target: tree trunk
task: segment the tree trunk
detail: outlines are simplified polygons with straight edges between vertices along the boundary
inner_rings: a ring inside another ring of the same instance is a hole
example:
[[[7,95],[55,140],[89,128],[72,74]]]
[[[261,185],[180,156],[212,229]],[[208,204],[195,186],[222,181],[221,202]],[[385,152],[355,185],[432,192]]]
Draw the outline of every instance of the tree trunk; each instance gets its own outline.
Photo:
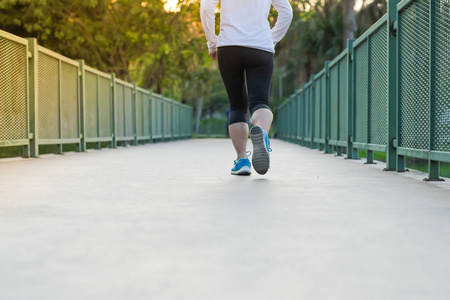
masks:
[[[347,40],[349,39],[353,39],[354,37],[354,33],[356,32],[357,28],[354,9],[354,0],[344,0],[344,22],[343,43],[343,49],[347,49]]]

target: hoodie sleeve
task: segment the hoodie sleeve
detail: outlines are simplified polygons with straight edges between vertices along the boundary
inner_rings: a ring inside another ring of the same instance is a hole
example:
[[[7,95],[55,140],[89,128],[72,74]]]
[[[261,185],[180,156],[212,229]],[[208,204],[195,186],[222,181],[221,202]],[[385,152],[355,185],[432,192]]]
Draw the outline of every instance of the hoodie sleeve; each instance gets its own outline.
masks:
[[[215,33],[215,10],[220,0],[201,0],[200,14],[201,18],[202,26],[205,32],[207,43],[209,50],[209,52],[214,53],[217,51],[217,45],[218,37]]]
[[[275,25],[272,29],[272,37],[274,44],[277,44],[285,35],[289,27],[292,20],[293,16],[292,8],[288,0],[272,0],[272,4],[279,14]]]

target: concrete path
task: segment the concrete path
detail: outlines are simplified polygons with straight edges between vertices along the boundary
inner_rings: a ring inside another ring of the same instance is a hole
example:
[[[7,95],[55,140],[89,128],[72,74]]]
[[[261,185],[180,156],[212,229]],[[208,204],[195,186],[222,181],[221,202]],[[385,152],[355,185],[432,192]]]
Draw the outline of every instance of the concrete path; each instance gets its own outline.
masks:
[[[375,299],[450,299],[450,183],[428,183],[420,181],[425,175],[413,172],[406,175],[381,171],[382,165],[370,166],[279,141],[273,141],[272,168],[266,176],[237,177],[229,175],[234,155],[230,140],[191,140],[134,147],[44,157],[39,159],[0,161],[0,299],[85,300],[203,299],[207,300],[254,299],[356,300]]]

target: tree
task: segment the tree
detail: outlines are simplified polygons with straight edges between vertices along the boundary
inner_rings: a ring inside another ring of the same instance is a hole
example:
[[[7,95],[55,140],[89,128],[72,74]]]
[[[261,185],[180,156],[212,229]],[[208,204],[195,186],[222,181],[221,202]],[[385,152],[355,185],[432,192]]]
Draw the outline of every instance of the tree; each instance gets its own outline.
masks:
[[[5,0],[0,3],[0,26],[5,30],[18,35],[36,37],[41,45],[72,58],[82,58],[89,65],[106,72],[113,72],[120,78],[139,82],[144,88],[152,88],[159,93],[163,93],[166,89],[178,89],[184,79],[196,65],[204,63],[204,55],[199,50],[203,43],[197,19],[198,5],[185,3],[180,12],[173,13],[165,12],[162,1],[120,0]]]
[[[325,60],[331,59],[338,54],[342,49],[343,25],[343,10],[340,0],[317,1],[313,6],[309,1],[301,1],[293,0],[292,2],[294,13],[294,17],[290,28],[286,36],[278,46],[276,59],[278,68],[284,69],[284,76],[285,80],[283,86],[288,92],[284,95],[289,95],[296,89],[301,88],[301,84],[310,80],[311,75],[323,68]],[[278,87],[277,81],[274,81],[274,85]]]
[[[347,46],[347,41],[348,39],[352,39],[354,38],[357,27],[355,16],[354,5],[355,5],[354,0],[341,0],[343,1],[344,9],[344,22],[343,43],[344,50]]]

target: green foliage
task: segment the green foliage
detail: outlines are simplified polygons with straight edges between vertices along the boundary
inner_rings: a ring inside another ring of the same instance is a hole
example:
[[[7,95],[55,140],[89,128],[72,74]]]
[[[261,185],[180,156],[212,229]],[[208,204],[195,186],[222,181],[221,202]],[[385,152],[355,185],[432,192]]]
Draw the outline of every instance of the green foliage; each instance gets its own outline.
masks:
[[[106,72],[113,72],[120,78],[130,81],[135,81],[145,88],[152,88],[157,92],[179,97],[186,101],[198,88],[192,82],[202,78],[208,78],[210,62],[207,58],[206,46],[199,21],[199,3],[182,5],[179,12],[168,13],[164,10],[162,1],[123,0],[3,0],[0,4],[0,28],[23,37],[36,37],[41,45],[72,58],[82,58],[89,65]]]
[[[204,35],[200,20],[200,1],[179,0],[179,12],[165,12],[163,0],[3,0],[0,3],[0,28],[4,30],[23,37],[36,37],[41,45],[74,59],[84,59],[86,64],[106,72],[114,72],[118,78],[136,82],[141,86],[194,105],[201,96],[204,100],[204,115],[222,114],[227,105],[227,96],[217,68],[217,63],[209,58]],[[280,103],[284,97],[279,98],[279,77],[283,79],[283,96],[289,95],[323,67],[325,60],[331,59],[342,50],[343,12],[342,4],[344,0],[308,1],[310,0],[290,0],[294,11],[294,18],[286,37],[277,45],[276,64],[273,86],[273,107]],[[378,0],[366,8],[357,18],[363,27],[371,25],[376,19],[385,5],[386,0]],[[272,8],[268,21],[274,26],[278,13]],[[217,32],[219,32],[220,13],[216,17]]]
[[[343,39],[344,8],[345,0],[332,0],[320,1],[298,0],[291,0],[294,13],[294,17],[290,28],[286,36],[278,46],[276,58],[277,62],[275,74],[276,80],[282,73],[283,79],[283,97],[279,98],[279,80],[274,81],[274,104],[280,104],[286,96],[291,95],[296,89],[300,89],[302,84],[308,82],[313,74],[320,72],[324,67],[325,60],[331,60],[335,57],[342,51]],[[386,11],[386,0],[375,0],[374,2],[366,6],[361,11],[356,12],[357,28],[356,37],[360,35],[378,20]]]
[[[342,49],[343,17],[343,9],[340,0],[318,1],[313,7],[309,1],[298,1],[294,0],[290,2],[293,4],[294,17],[291,26],[285,38],[280,44],[278,49],[277,62],[278,68],[284,69],[284,82],[287,83],[284,88],[287,92],[282,94],[287,95],[292,93],[295,89],[301,88],[301,83],[309,81],[311,75],[321,70],[324,65],[324,61],[332,58],[338,54]],[[278,89],[278,82],[274,88]]]

